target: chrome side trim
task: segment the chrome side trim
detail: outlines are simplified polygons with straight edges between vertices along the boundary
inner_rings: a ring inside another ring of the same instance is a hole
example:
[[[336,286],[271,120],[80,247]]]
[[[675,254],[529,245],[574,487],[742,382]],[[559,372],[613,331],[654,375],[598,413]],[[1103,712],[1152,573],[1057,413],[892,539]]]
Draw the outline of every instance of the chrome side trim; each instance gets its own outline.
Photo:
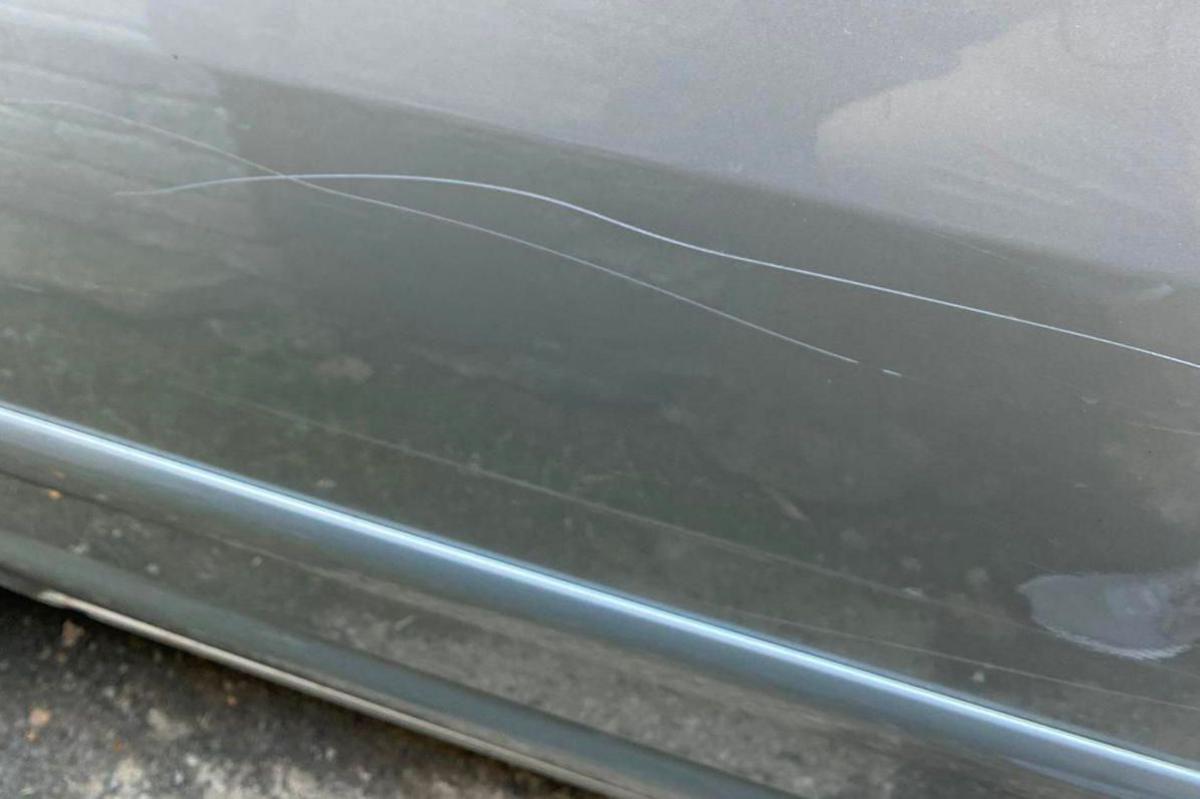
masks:
[[[717,623],[509,561],[444,540],[336,508],[9,407],[0,407],[0,467],[21,477],[89,496],[104,494],[117,506],[145,508],[181,526],[222,526],[263,547],[316,549],[343,564],[376,571],[407,585],[524,618],[554,629],[572,630],[613,645],[663,657],[730,680],[880,724],[888,724],[1084,788],[1113,794],[1179,799],[1200,795],[1200,771],[1005,711]]]

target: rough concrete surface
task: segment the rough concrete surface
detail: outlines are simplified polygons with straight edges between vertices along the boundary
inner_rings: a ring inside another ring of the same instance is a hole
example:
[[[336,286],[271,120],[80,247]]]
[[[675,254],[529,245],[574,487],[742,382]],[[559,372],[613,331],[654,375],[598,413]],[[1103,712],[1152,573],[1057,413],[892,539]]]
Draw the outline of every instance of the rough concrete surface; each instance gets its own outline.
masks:
[[[589,795],[494,761],[241,674],[66,612],[0,591],[0,797],[232,799],[410,797],[438,799],[532,797],[582,799]]]

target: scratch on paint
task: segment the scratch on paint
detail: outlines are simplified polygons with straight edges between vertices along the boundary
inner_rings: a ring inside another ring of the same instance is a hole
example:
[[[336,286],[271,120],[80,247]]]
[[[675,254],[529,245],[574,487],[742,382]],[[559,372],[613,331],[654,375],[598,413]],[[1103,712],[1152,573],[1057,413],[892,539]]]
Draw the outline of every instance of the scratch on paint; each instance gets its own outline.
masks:
[[[534,192],[482,182],[424,175],[353,173],[282,174],[269,170],[273,174],[264,176],[246,176],[205,181],[141,192],[122,192],[131,195],[159,195],[209,187],[257,182],[290,181],[312,186],[309,182],[319,180],[378,180],[453,185],[519,196],[563,208],[664,243],[697,253],[898,297],[1072,337],[1116,348],[1200,371],[1200,364],[1161,352],[1071,329],[935,297],[802,268],[754,258],[698,245],[648,230],[573,203]],[[341,193],[345,196],[371,201],[358,195]]]
[[[77,109],[151,131],[217,154],[268,174],[261,176],[245,176],[172,186],[146,193],[169,193],[211,186],[267,181],[287,181],[322,193],[396,210],[482,233],[563,258],[717,315],[727,320],[842,362],[858,365],[858,360],[807,343],[653,284],[568,254],[498,231],[425,211],[323,186],[311,181],[340,179],[402,181],[453,185],[519,196],[564,208],[655,240],[701,254],[906,299],[1092,342],[1200,371],[1199,363],[1158,351],[1080,331],[918,293],[714,249],[661,234],[567,201],[530,191],[476,181],[424,175],[339,173],[287,174],[202,141],[141,121],[74,102],[50,100],[6,99],[0,104],[53,106]]]

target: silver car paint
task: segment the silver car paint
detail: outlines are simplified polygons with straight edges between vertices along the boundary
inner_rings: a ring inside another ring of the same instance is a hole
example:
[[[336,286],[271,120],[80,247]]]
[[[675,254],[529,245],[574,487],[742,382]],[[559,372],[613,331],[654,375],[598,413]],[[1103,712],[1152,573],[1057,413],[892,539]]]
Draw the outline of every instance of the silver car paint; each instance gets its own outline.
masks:
[[[1184,762],[1196,758],[1196,625],[1176,625],[1167,660],[1131,660],[1085,646],[1038,620],[1066,618],[1103,638],[1111,607],[1030,608],[1021,586],[1080,573],[1147,581],[1199,560],[1196,265],[1200,15],[1189,3],[1146,0],[981,3],[481,2],[338,3],[18,0],[0,7],[0,275],[4,282],[0,396],[8,403],[520,563]],[[173,527],[172,511],[94,490],[69,468],[35,472],[10,440],[5,471],[54,493],[10,485],[13,547],[24,539],[303,638],[420,672],[762,785],[803,795],[873,795],[961,769],[838,708],[786,704],[764,686],[727,685],[691,665],[561,632],[338,561],[339,541],[310,541],[285,554],[254,546],[251,533]],[[141,618],[146,610],[128,596],[116,610]]]

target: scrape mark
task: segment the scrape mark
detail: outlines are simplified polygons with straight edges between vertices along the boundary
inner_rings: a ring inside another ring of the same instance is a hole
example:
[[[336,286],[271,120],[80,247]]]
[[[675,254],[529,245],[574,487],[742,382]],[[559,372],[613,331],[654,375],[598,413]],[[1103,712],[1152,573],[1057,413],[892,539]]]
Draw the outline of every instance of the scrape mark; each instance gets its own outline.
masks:
[[[290,182],[324,194],[393,210],[479,233],[569,261],[713,315],[732,323],[779,340],[813,353],[852,365],[860,365],[857,359],[820,347],[652,283],[582,258],[515,236],[469,222],[423,210],[335,189],[310,182],[301,176],[284,174],[272,168],[223,149],[161,127],[80,104],[63,101],[41,100],[0,100],[0,105],[37,105],[77,109],[159,134],[220,155],[257,170],[267,172],[269,176],[245,176],[217,181],[215,185],[229,185],[257,180],[273,180]],[[117,192],[117,196],[137,196],[139,192]],[[186,187],[175,187],[178,192]]]
[[[272,172],[265,176],[246,176],[205,181],[140,192],[120,192],[126,195],[159,195],[211,187],[245,183],[291,181],[314,187],[310,180],[376,180],[450,185],[477,189],[522,197],[566,209],[657,241],[701,254],[897,297],[1097,343],[1200,371],[1200,363],[1194,362],[1154,350],[1076,330],[935,297],[835,275],[750,257],[698,245],[649,230],[567,201],[530,191],[482,182],[426,175],[359,173],[322,173],[282,174],[256,164],[257,168]],[[390,204],[357,195],[339,192],[340,196],[350,197],[386,205]]]
[[[1191,437],[1200,437],[1200,430],[1196,430],[1158,425],[1154,424],[1134,422],[1127,422],[1129,426],[1161,432]]]
[[[656,240],[694,252],[920,302],[1100,344],[1199,371],[1200,363],[1139,346],[1025,318],[881,285],[708,248],[651,231],[569,202],[534,192],[487,183],[434,176],[362,173],[286,174],[215,146],[145,122],[70,101],[15,99],[2,99],[0,105],[35,105],[71,108],[115,120],[190,144],[269,174],[264,176],[244,176],[174,186],[149,192],[166,193],[215,185],[224,185],[260,181],[288,181],[330,195],[389,208],[473,230],[568,259],[632,282],[637,279],[546,247],[479,226],[420,210],[322,186],[310,181],[321,179],[360,179],[439,183],[464,186],[525,197],[565,208]],[[695,307],[718,312],[723,317],[826,356],[857,365],[857,360],[796,340],[694,300],[681,298]],[[678,300],[681,296],[655,285],[643,282],[642,286]]]

